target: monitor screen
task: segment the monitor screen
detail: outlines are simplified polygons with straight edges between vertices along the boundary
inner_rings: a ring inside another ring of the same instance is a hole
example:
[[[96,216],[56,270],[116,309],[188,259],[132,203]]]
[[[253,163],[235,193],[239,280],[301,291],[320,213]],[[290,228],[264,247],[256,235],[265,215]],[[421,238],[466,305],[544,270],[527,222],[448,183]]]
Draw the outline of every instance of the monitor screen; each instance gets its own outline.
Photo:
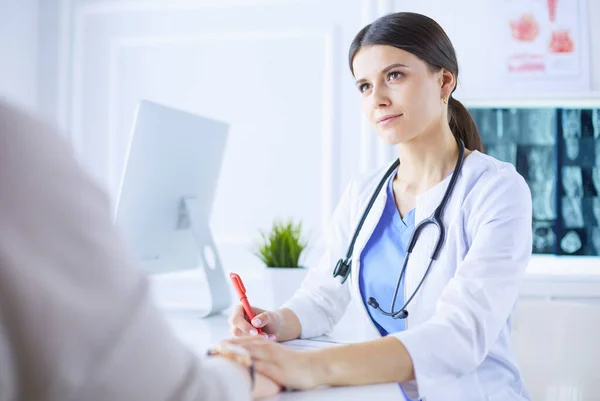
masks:
[[[201,267],[202,257],[206,250],[198,247],[205,248],[210,241],[208,223],[217,184],[228,131],[228,124],[146,100],[141,100],[138,105],[117,198],[115,220],[130,248],[148,273],[170,272]],[[186,200],[193,201],[197,223],[197,235],[191,230]]]

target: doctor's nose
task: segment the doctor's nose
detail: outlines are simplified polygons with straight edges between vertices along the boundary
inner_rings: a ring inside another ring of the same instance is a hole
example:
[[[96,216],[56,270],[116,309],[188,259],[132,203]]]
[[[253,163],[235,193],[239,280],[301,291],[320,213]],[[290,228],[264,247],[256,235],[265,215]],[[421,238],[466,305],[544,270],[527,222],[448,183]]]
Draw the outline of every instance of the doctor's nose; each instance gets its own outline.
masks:
[[[391,101],[388,95],[385,87],[378,86],[374,86],[372,90],[371,97],[372,105],[373,109],[383,108],[387,107],[391,105]]]

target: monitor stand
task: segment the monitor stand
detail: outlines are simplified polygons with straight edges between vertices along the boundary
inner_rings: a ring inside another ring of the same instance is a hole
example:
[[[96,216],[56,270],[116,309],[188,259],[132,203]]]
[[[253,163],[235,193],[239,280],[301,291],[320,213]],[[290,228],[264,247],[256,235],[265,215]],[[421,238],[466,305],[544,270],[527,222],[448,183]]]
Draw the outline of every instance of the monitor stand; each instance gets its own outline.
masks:
[[[205,213],[201,213],[202,208],[199,203],[195,198],[188,197],[181,200],[177,226],[177,230],[190,230],[200,256],[201,263],[210,297],[210,306],[204,309],[193,306],[169,307],[169,312],[177,314],[179,312],[192,317],[204,318],[222,313],[226,309],[231,306],[232,301],[230,291],[214,241],[210,231],[208,218]]]

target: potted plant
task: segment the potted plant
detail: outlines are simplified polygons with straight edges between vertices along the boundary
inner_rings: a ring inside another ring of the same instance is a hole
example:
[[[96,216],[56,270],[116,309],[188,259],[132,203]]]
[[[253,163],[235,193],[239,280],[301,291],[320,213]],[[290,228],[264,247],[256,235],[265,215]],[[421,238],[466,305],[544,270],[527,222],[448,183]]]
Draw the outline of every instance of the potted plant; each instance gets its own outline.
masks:
[[[298,288],[305,277],[307,269],[301,263],[301,258],[308,245],[302,234],[302,223],[289,219],[285,221],[278,220],[274,221],[269,231],[261,231],[260,238],[256,246],[255,254],[265,265],[266,281],[270,288],[273,299],[274,307],[278,307],[291,297]]]

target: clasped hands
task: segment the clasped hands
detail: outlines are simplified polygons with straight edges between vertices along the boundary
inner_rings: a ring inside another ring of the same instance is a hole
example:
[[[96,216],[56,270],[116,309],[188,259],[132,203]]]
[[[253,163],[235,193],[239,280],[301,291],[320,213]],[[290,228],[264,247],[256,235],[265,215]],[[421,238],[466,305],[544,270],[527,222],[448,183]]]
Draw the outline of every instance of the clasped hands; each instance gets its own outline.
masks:
[[[262,398],[273,395],[284,388],[299,390],[310,390],[322,385],[321,378],[323,373],[318,362],[317,353],[313,351],[296,351],[285,347],[277,341],[285,341],[285,322],[278,312],[268,311],[258,308],[252,308],[256,316],[250,324],[242,307],[238,305],[229,319],[232,337],[221,342],[225,344],[230,344],[243,347],[249,352],[254,362],[255,378],[254,398]],[[261,329],[265,335],[259,335],[257,328]]]

